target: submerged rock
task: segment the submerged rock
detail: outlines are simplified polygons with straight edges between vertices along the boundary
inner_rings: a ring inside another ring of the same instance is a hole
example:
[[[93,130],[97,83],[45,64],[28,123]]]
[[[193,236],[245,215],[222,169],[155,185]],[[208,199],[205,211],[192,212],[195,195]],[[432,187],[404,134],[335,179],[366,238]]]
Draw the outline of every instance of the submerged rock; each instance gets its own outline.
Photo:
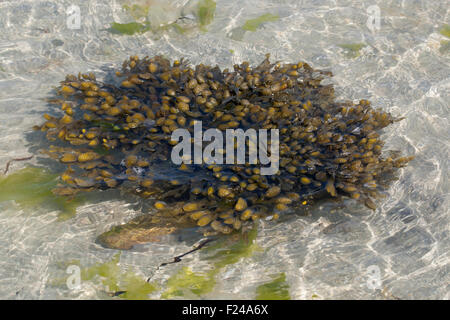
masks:
[[[333,85],[321,85],[322,79],[332,76],[331,72],[315,70],[303,62],[289,64],[271,63],[268,56],[261,64],[252,68],[247,61],[234,66],[234,70],[222,69],[201,64],[193,67],[183,60],[172,62],[160,56],[140,59],[136,55],[123,63],[122,70],[116,72],[116,83],[104,83],[96,79],[94,74],[68,75],[57,90],[58,97],[50,101],[63,111],[60,117],[44,115],[46,122],[35,128],[45,132],[47,139],[55,143],[46,153],[68,167],[61,177],[61,186],[54,192],[61,194],[100,189],[122,188],[154,202],[155,212],[101,236],[99,240],[103,245],[126,249],[134,244],[154,240],[157,235],[171,233],[180,227],[199,225],[204,234],[230,233],[248,226],[255,220],[268,217],[277,218],[280,212],[293,207],[305,207],[314,203],[317,198],[352,198],[375,210],[378,195],[395,177],[397,169],[407,164],[411,157],[400,157],[394,152],[383,152],[383,142],[380,138],[380,130],[399,120],[388,113],[372,107],[369,101],[361,99],[358,103],[335,101]],[[210,128],[227,129],[279,129],[279,170],[273,175],[261,175],[261,164],[175,164],[169,160],[174,143],[171,136],[177,128],[184,128],[193,134],[194,120],[202,121],[203,131]],[[162,225],[152,219],[158,216],[171,218],[171,223]]]

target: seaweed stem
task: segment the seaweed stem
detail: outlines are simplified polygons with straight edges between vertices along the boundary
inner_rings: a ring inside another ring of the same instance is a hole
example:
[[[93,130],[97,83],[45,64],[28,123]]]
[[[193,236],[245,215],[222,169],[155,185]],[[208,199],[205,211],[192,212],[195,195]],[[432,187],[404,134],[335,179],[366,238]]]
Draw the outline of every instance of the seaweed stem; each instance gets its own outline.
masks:
[[[6,174],[8,171],[11,163],[17,161],[24,161],[29,160],[33,158],[33,156],[28,156],[30,157],[18,158],[12,159],[7,162],[4,170],[3,175],[7,175]]]

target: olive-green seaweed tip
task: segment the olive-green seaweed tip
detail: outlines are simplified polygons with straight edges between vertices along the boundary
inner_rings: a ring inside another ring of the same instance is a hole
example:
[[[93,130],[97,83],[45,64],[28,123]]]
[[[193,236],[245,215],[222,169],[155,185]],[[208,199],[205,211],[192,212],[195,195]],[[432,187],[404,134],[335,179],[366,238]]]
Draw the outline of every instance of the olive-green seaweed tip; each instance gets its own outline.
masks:
[[[440,34],[444,35],[445,37],[450,38],[450,25],[447,24],[443,26],[440,30]]]
[[[278,15],[274,15],[270,13],[268,13],[260,16],[254,19],[246,20],[242,28],[246,31],[251,31],[253,32],[257,30],[263,23],[270,22],[278,21],[279,20],[279,16]]]

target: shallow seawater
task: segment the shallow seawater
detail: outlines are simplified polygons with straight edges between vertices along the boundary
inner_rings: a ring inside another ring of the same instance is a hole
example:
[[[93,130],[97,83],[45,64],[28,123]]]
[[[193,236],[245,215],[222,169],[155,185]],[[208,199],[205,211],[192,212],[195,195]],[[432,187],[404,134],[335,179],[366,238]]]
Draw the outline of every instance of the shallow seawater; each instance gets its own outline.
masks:
[[[0,176],[0,298],[5,299],[212,299],[450,299],[449,141],[450,65],[448,5],[446,1],[375,1],[365,4],[351,0],[217,1],[215,12],[210,1],[200,1],[205,7],[200,16],[196,1],[49,1],[0,1],[0,167],[11,159],[35,155],[32,160],[12,163],[7,177]],[[31,127],[42,122],[42,114],[52,112],[44,100],[67,74],[93,71],[100,79],[131,55],[148,56],[163,55],[172,59],[186,58],[193,64],[204,63],[225,68],[246,60],[256,66],[267,52],[274,59],[289,62],[306,61],[315,68],[331,71],[339,99],[369,99],[375,106],[405,119],[386,128],[383,135],[387,148],[416,158],[400,171],[399,180],[393,183],[375,212],[350,200],[339,203],[320,204],[307,216],[292,214],[278,222],[263,221],[244,238],[223,239],[183,258],[181,262],[158,268],[160,264],[190,250],[199,240],[187,230],[179,236],[165,236],[159,242],[136,246],[130,251],[107,250],[94,242],[98,235],[141,214],[140,204],[115,191],[101,192],[67,202],[49,194],[61,167],[37,154],[38,141]],[[367,22],[369,4],[380,8],[380,26],[369,28]],[[72,3],[80,8],[80,29],[76,27],[69,7]],[[80,270],[80,285],[74,289],[70,283],[73,270]],[[112,298],[110,293],[126,291]]]

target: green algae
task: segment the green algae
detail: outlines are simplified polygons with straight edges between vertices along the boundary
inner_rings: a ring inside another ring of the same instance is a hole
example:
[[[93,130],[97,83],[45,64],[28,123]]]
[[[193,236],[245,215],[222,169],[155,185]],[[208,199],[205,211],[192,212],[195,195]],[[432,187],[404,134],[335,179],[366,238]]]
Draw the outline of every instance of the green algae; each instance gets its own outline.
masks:
[[[289,287],[288,283],[286,281],[286,277],[285,273],[281,273],[274,276],[274,280],[267,283],[261,285],[257,287],[256,292],[256,300],[290,300]]]
[[[126,10],[135,21],[128,23],[120,24],[122,23],[113,22],[109,30],[110,32],[123,35],[132,35],[144,33],[148,31],[152,31],[156,33],[170,30],[174,30],[179,34],[183,34],[190,29],[180,25],[177,21],[159,26],[152,26],[148,19],[148,15],[150,11],[150,6],[146,6],[133,4],[134,5],[124,5],[122,9]],[[212,23],[216,9],[216,2],[212,0],[200,0],[197,5],[197,9],[196,13],[197,19],[197,27],[204,31],[206,26]],[[142,23],[137,21],[141,21],[144,20]]]
[[[42,168],[32,167],[27,167],[16,172],[0,178],[0,202],[13,200],[23,208],[37,208],[43,206],[49,207],[60,211],[58,218],[62,220],[66,220],[74,215],[78,206],[84,203],[84,199],[80,196],[76,196],[70,200],[65,197],[53,194],[52,190],[57,186],[59,174],[51,173]]]
[[[145,279],[137,274],[132,269],[123,271],[119,265],[120,259],[120,253],[116,253],[109,262],[99,263],[89,267],[82,268],[80,261],[75,259],[55,263],[59,270],[60,269],[65,271],[70,266],[75,265],[80,267],[80,273],[81,281],[89,281],[96,285],[101,285],[108,294],[108,295],[129,300],[144,300],[148,299],[148,295],[159,289],[155,284],[147,282]],[[67,277],[62,277],[60,278],[50,279],[47,284],[56,287],[66,286]]]
[[[169,278],[167,282],[167,287],[166,291],[162,293],[161,298],[166,299],[170,299],[176,297],[182,297],[194,295],[200,297],[212,291],[216,284],[216,276],[226,267],[234,264],[245,258],[251,257],[254,253],[262,250],[255,242],[257,234],[257,228],[256,226],[248,232],[245,237],[241,235],[234,245],[229,246],[229,239],[219,239],[217,244],[204,249],[205,252],[215,251],[216,253],[207,259],[211,264],[211,270],[204,272],[193,272],[189,267],[183,267],[174,275]]]
[[[111,260],[104,263],[99,263],[90,267],[81,270],[81,281],[89,281],[100,282],[109,291],[114,292],[124,292],[117,296],[123,299],[140,300],[148,299],[149,294],[157,290],[157,286],[148,282],[144,279],[136,274],[132,270],[122,271],[119,265],[120,259],[120,253],[116,253]]]
[[[132,22],[126,23],[122,23],[112,22],[109,32],[123,35],[127,35],[142,34],[148,31],[152,30],[150,22],[148,21],[148,17],[150,6],[148,5],[142,5],[134,4],[126,5],[126,4],[121,7],[135,20]]]
[[[215,273],[209,272],[206,273],[194,272],[188,267],[182,267],[177,273],[169,278],[167,282],[167,290],[161,294],[161,299],[170,299],[176,297],[182,297],[186,295],[189,296],[189,292],[199,297],[212,291],[216,284],[215,277]]]
[[[237,242],[229,247],[226,239],[223,240],[226,241],[222,244],[220,243],[216,246],[220,246],[217,251],[213,256],[208,258],[208,260],[213,261],[214,269],[218,271],[226,266],[231,265],[236,263],[243,258],[247,258],[252,256],[255,252],[262,251],[261,247],[257,245],[255,241],[257,236],[257,225],[246,234],[246,237],[240,237]]]
[[[128,5],[123,5],[122,8],[126,11],[136,20],[142,19],[147,17],[149,13],[149,6],[147,6],[134,4],[130,6]]]
[[[118,264],[120,260],[120,253],[118,253],[109,261],[101,264],[99,263],[87,268],[81,269],[81,281],[93,281],[97,276],[101,278],[101,283],[110,291],[119,291],[119,287],[118,282],[120,275],[120,268]]]
[[[164,286],[165,290],[161,294],[160,298],[163,299],[181,298],[186,297],[190,298],[194,297],[199,298],[213,291],[217,283],[216,278],[225,267],[236,263],[245,258],[250,257],[256,252],[262,249],[254,243],[257,236],[257,228],[255,227],[244,235],[241,234],[230,247],[230,239],[221,238],[214,246],[203,248],[206,254],[213,252],[216,254],[206,259],[210,262],[211,269],[205,272],[195,272],[190,268],[186,266],[181,267],[177,272],[168,279]],[[135,300],[148,299],[148,295],[160,289],[155,283],[148,282],[143,278],[135,273],[132,269],[124,270],[119,266],[121,253],[119,252],[113,256],[110,260],[103,263],[98,263],[89,267],[81,268],[80,276],[82,281],[89,281],[104,288],[110,296],[117,296],[118,298]],[[59,269],[66,270],[68,266],[73,265],[80,266],[80,260],[73,260],[56,263]],[[281,295],[283,287],[280,279],[275,279],[273,283],[279,283],[278,287],[274,286],[275,293],[271,293],[273,297],[285,297],[285,295]],[[67,278],[49,280],[49,285],[60,286],[64,286]],[[275,292],[279,286],[279,293]]]
[[[121,24],[122,23],[113,22],[111,25],[110,30],[112,33],[116,33],[124,35],[133,35],[137,33],[141,34],[151,30],[150,24],[146,22],[147,23],[143,23],[133,22]]]
[[[257,31],[258,27],[259,29],[262,24],[269,22],[277,21],[279,20],[279,16],[268,13],[253,19],[246,20],[243,25],[235,28],[230,32],[229,37],[234,40],[238,41],[242,41],[246,32],[248,31],[252,32]]]
[[[151,11],[150,5],[145,5],[131,4],[129,5],[123,5],[122,8],[135,20],[131,22],[122,24],[122,23],[113,22],[108,30],[112,33],[124,35],[129,35],[142,34],[149,31],[155,34],[172,30],[179,34],[183,34],[190,29],[182,26],[177,21],[170,23],[166,23],[158,26],[152,23],[151,18],[149,21],[149,14]],[[215,1],[207,0],[199,3],[198,15],[199,22],[197,23],[201,26],[204,26],[210,23],[214,15],[215,7]]]
[[[257,30],[263,23],[270,22],[278,21],[279,20],[279,16],[268,13],[260,16],[254,19],[246,20],[242,28],[242,29],[246,31],[251,31],[253,32]]]
[[[448,40],[444,40],[440,41],[440,43],[441,45],[439,49],[440,53],[444,54],[450,51],[450,41]]]
[[[364,43],[351,43],[349,44],[341,44],[338,46],[345,50],[345,55],[350,58],[355,58],[359,56],[360,56],[360,50],[367,45]]]
[[[176,22],[161,26],[157,28],[152,28],[149,22],[140,23],[136,22],[126,23],[128,24],[122,24],[113,22],[109,31],[116,34],[127,35],[142,34],[149,31],[160,32],[168,31],[172,29],[179,34],[183,34],[189,30],[181,26]]]
[[[200,0],[198,4],[197,14],[200,27],[204,27],[208,25],[213,21],[216,8],[216,2],[212,0]]]
[[[450,50],[450,41],[448,40],[441,40],[440,42],[440,46],[439,51],[441,54],[445,54],[449,52]],[[442,27],[439,31],[440,34],[448,38],[450,38],[450,25],[447,24],[443,26]]]
[[[123,299],[132,300],[144,300],[148,299],[148,295],[152,293],[158,289],[156,285],[147,282],[141,277],[137,275],[132,272],[126,272],[121,279],[123,291],[127,291],[119,296]]]
[[[441,28],[439,32],[440,32],[440,34],[448,38],[450,38],[450,25],[447,24],[445,25]]]
[[[184,34],[187,30],[188,29],[184,28],[177,23],[176,22],[169,25],[169,26],[173,28],[176,32],[180,34]]]

